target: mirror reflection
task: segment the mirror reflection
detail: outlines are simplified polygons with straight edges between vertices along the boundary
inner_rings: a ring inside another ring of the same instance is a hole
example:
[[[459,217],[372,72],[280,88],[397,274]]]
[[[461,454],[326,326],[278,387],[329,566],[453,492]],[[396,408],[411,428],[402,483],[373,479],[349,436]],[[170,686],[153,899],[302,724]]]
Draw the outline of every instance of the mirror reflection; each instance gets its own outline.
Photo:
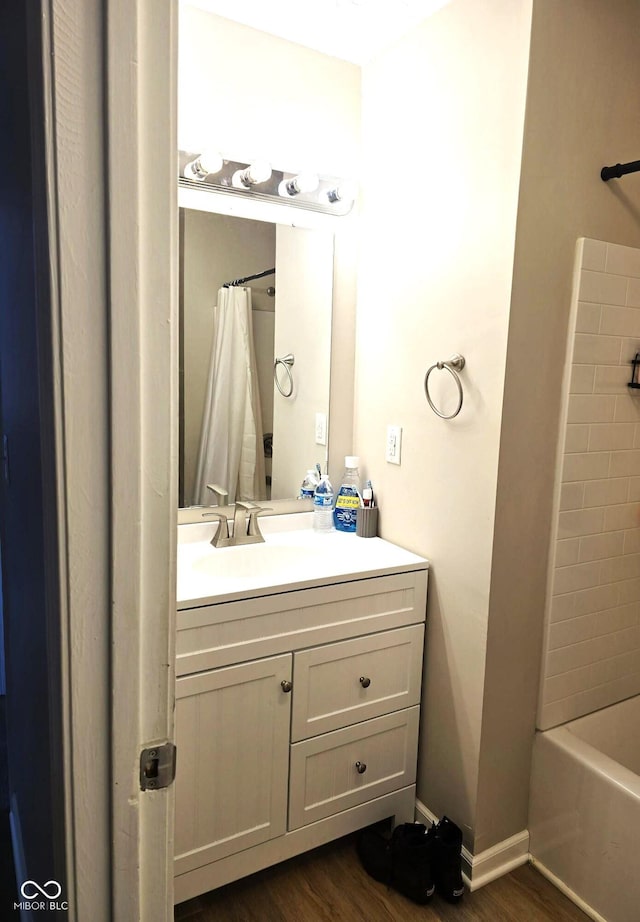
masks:
[[[180,212],[180,506],[226,504],[238,499],[255,501],[296,497],[306,470],[327,460],[330,354],[333,271],[333,235],[326,232],[183,208]]]

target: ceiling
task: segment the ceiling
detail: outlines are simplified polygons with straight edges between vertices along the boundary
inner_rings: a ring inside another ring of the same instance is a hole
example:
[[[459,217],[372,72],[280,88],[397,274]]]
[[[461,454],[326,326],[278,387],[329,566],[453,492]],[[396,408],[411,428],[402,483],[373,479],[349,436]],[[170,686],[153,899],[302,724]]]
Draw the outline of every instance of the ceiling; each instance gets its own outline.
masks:
[[[182,0],[180,1],[316,50],[358,64],[363,64],[433,12],[446,4],[449,0],[267,0]]]

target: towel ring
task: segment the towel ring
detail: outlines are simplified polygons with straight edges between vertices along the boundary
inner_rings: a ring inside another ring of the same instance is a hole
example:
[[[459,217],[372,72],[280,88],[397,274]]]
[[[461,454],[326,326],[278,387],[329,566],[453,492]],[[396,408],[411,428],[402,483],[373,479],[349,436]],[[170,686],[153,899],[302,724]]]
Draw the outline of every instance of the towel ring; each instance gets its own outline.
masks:
[[[424,381],[424,386],[426,398],[429,405],[436,415],[443,419],[452,419],[458,415],[463,405],[463,391],[461,382],[457,372],[462,370],[465,365],[465,358],[459,354],[454,354],[448,359],[443,361],[439,361],[434,364],[427,370]],[[436,368],[439,370],[446,369],[452,376],[457,386],[459,398],[458,406],[452,414],[447,415],[441,412],[434,404],[430,396],[428,383],[431,373]]]
[[[274,364],[274,381],[277,388],[281,395],[286,398],[291,397],[294,388],[294,384],[291,369],[295,362],[295,358],[293,354],[290,353],[280,358],[276,357]],[[278,379],[278,365],[281,365],[285,370],[287,374],[289,387],[287,393],[283,390]]]

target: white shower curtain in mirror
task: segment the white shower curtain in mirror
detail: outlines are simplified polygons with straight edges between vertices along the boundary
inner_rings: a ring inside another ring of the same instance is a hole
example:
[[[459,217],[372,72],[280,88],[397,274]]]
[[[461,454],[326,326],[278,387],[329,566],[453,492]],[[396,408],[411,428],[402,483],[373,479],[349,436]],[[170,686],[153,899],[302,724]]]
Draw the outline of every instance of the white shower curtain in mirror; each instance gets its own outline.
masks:
[[[193,503],[209,505],[216,501],[205,485],[215,483],[229,492],[229,501],[266,499],[266,489],[262,425],[252,324],[251,291],[248,287],[220,288],[214,310],[213,339],[198,458]]]

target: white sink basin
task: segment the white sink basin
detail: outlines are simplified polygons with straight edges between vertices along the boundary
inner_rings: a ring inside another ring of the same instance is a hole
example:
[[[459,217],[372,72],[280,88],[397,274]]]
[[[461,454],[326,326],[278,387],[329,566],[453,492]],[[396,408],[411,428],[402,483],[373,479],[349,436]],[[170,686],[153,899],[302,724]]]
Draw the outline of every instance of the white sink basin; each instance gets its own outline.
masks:
[[[264,543],[217,549],[211,548],[201,558],[193,560],[193,571],[218,579],[236,580],[249,578],[253,579],[269,575],[275,579],[310,564],[318,552],[308,547],[285,544],[274,544]]]

